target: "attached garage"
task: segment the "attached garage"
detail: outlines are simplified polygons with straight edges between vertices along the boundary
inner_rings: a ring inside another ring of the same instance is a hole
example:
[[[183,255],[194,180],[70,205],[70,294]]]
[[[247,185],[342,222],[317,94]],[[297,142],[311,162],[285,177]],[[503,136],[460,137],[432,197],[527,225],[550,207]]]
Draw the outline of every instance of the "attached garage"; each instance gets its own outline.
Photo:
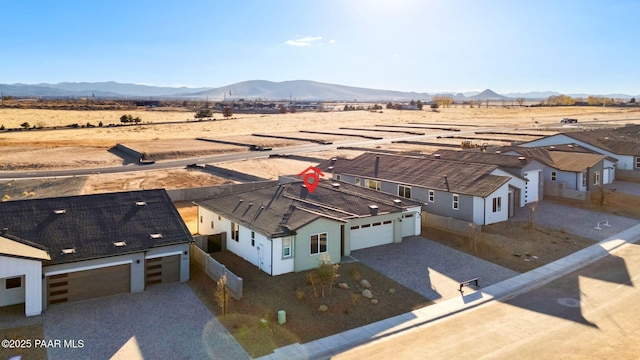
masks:
[[[393,243],[394,236],[393,223],[390,219],[385,221],[379,221],[367,224],[358,225],[350,227],[350,249],[355,250]]]
[[[402,237],[411,236],[415,235],[415,224],[416,216],[413,214],[404,214],[402,217]]]
[[[162,283],[175,282],[180,281],[180,275],[181,261],[180,254],[178,254],[169,256],[150,258],[145,259],[145,286]]]
[[[129,293],[131,290],[131,264],[121,264],[121,265],[101,267],[94,269],[71,272],[47,276],[46,278],[47,298],[47,304],[80,301],[105,296],[123,293]]]

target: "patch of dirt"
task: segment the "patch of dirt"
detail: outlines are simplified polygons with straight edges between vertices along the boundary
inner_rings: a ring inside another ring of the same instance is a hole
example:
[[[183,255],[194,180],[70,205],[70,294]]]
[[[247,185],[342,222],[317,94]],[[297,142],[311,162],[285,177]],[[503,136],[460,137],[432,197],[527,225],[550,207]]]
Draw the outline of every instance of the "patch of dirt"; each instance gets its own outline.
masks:
[[[211,186],[233,183],[226,179],[222,178],[203,172],[195,170],[179,169],[167,169],[169,170],[146,171],[112,174],[102,174],[89,176],[81,192],[83,194],[88,194],[106,192],[132,190],[155,189],[159,188],[170,189]]]
[[[477,237],[462,235],[431,227],[423,227],[422,234],[429,239],[515,271],[523,273],[557,260],[596,243],[594,240],[557,230],[547,228],[536,224],[534,229],[529,229],[527,222],[517,221],[508,221],[484,226],[481,234]]]
[[[276,348],[297,342],[304,343],[391,317],[433,304],[431,301],[358,262],[340,265],[337,282],[343,282],[349,285],[348,291],[338,288],[337,284],[332,287],[330,296],[325,292],[325,297],[315,296],[312,287],[307,279],[308,272],[293,273],[276,276],[269,276],[250,263],[227,251],[211,254],[215,259],[226,265],[228,269],[244,279],[243,296],[241,300],[231,300],[229,313],[225,316],[221,315],[218,305],[214,300],[215,282],[195,267],[192,267],[191,278],[188,284],[201,299],[252,357],[259,357],[270,353]],[[366,279],[372,284],[371,290],[378,304],[372,304],[370,300],[361,295],[360,279]],[[277,315],[279,310],[286,310],[286,323],[282,325],[277,324]],[[319,305],[326,305],[328,309],[324,312],[318,311]],[[261,327],[261,319],[267,320],[267,325]]]
[[[28,179],[22,180],[0,181],[0,197],[2,197],[2,201],[19,200],[34,198],[42,198],[79,195],[87,179],[86,177],[71,177],[67,178]]]

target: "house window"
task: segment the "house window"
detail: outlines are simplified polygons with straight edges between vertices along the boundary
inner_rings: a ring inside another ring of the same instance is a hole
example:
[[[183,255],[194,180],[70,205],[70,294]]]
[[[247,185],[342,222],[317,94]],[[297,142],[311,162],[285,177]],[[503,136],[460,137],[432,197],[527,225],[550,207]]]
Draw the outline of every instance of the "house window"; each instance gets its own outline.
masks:
[[[339,174],[337,175],[336,176],[336,180],[339,180],[337,181],[341,180],[341,175]]]
[[[640,157],[635,157],[635,167],[636,169],[640,169]]]
[[[452,194],[452,206],[454,210],[458,210],[459,208],[459,195],[457,194]]]
[[[282,251],[282,257],[284,258],[291,257],[292,255],[292,238],[290,237],[284,237],[282,241],[283,246]]]
[[[554,171],[552,171],[551,174],[551,181],[556,181],[557,177],[557,173]]]
[[[398,185],[398,196],[400,196],[406,198],[411,198],[411,187],[402,185]]]
[[[314,254],[323,253],[327,251],[327,233],[319,233],[321,234],[317,234],[311,235],[311,249],[310,247],[311,254]]]
[[[435,198],[435,191],[433,190],[429,190],[428,193],[428,201],[430,202],[434,202]]]
[[[22,278],[20,277],[16,277],[12,278],[9,278],[5,279],[5,289],[7,290],[11,289],[20,288],[22,287]]]
[[[501,197],[497,197],[493,198],[493,206],[492,210],[494,213],[502,211],[501,210]]]
[[[380,191],[381,186],[380,181],[372,180],[365,179],[365,187],[375,190]]]
[[[595,171],[594,174],[594,185],[600,185],[600,173],[599,171]]]
[[[239,242],[239,225],[233,222],[231,224],[231,238],[237,242]]]
[[[254,246],[255,246],[255,232],[253,231],[251,231],[251,245]]]
[[[203,217],[201,214],[200,219],[200,223],[203,223]]]
[[[222,221],[221,215],[218,215],[218,220],[221,221]]]
[[[361,186],[361,180],[360,178],[356,178],[355,181],[355,185],[360,186]]]
[[[582,187],[586,187],[587,185],[588,178],[588,174],[587,171],[584,171],[582,174]]]

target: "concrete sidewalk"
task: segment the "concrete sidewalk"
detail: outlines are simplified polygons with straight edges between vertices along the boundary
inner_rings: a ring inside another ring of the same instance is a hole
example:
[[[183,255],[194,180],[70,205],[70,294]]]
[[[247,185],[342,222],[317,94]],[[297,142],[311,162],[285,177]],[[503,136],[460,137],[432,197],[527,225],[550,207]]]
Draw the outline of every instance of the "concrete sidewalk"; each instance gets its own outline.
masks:
[[[509,299],[546,284],[609,255],[628,243],[637,243],[640,239],[640,225],[636,225],[628,229],[603,240],[596,244],[563,258],[528,272],[477,291],[469,289],[458,298],[452,299],[410,312],[393,317],[304,344],[294,344],[276,349],[272,354],[259,358],[263,360],[298,359],[327,359],[348,349],[370,342],[389,337],[406,330],[429,325],[438,320],[479,306],[495,300],[499,301]]]

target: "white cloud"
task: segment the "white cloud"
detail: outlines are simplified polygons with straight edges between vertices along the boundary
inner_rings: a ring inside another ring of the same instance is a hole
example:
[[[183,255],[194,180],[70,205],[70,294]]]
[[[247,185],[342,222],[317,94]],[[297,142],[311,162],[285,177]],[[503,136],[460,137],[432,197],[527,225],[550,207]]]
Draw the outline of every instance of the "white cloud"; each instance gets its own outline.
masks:
[[[331,40],[329,40],[329,44],[333,44],[337,41],[333,39]]]
[[[285,44],[293,46],[310,46],[314,44],[316,42],[321,40],[323,38],[320,36],[313,37],[309,36],[305,36],[307,37],[299,37],[294,40],[289,40],[285,41]]]

